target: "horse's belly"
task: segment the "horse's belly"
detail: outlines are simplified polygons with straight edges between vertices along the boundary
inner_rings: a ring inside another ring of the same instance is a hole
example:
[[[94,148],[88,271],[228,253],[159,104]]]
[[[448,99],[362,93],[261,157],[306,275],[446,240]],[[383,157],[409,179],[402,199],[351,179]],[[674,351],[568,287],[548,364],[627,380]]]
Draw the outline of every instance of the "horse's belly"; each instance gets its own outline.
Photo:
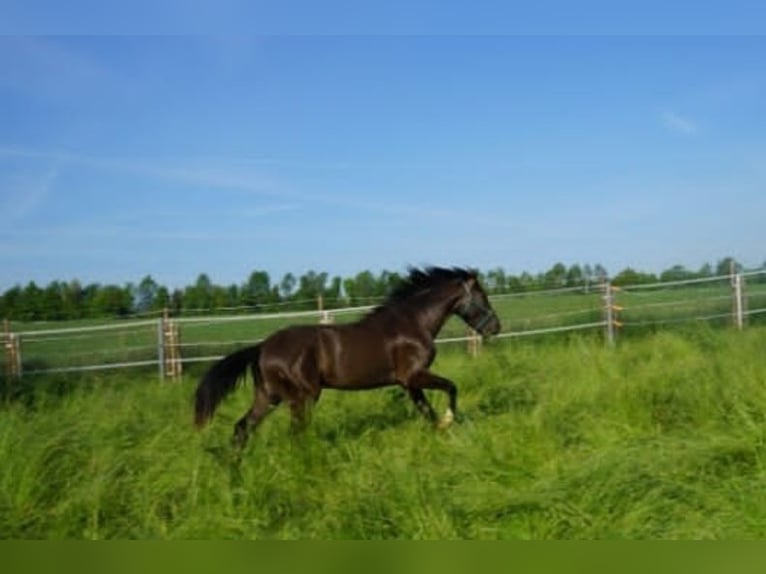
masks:
[[[330,388],[361,389],[367,389],[390,385],[395,383],[393,372],[389,365],[382,362],[376,364],[374,363],[349,360],[340,360],[329,368],[322,378],[323,385]]]

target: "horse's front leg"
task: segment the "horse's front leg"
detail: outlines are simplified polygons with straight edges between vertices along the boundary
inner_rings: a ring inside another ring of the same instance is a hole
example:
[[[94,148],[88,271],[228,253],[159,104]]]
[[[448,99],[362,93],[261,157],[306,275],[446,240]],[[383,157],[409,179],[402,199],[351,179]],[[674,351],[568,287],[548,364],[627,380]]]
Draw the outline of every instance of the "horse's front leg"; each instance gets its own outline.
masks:
[[[433,409],[424,396],[423,390],[439,390],[446,393],[449,398],[449,405],[444,415],[437,423],[437,428],[443,429],[451,425],[454,419],[457,408],[456,404],[457,400],[457,389],[454,383],[448,379],[434,374],[429,371],[421,371],[414,374],[410,379],[407,385],[410,395],[421,410],[427,414],[431,420],[435,420],[436,416]],[[421,398],[425,405],[419,402]]]

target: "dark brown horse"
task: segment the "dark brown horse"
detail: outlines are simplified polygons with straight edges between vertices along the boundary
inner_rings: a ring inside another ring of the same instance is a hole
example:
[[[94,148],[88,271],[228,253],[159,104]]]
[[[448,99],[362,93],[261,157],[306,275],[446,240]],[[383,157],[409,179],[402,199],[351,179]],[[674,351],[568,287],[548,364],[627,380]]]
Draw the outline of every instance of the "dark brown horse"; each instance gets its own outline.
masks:
[[[283,402],[290,407],[294,424],[301,426],[311,405],[317,401],[323,388],[346,390],[369,389],[392,385],[403,387],[422,413],[439,426],[448,426],[453,420],[456,409],[457,388],[453,382],[429,371],[436,354],[434,339],[450,315],[456,314],[482,335],[497,334],[500,329],[499,321],[474,271],[431,267],[424,270],[412,269],[407,277],[391,294],[384,303],[355,323],[336,325],[310,325],[292,326],[278,331],[256,345],[238,350],[215,363],[201,380],[196,391],[195,422],[200,427],[209,419],[222,399],[234,389],[238,380],[251,368],[255,389],[254,404],[235,425],[235,440],[242,446],[246,442],[250,429],[254,429],[273,408]],[[449,395],[449,407],[440,422],[423,391],[430,389],[441,390]]]

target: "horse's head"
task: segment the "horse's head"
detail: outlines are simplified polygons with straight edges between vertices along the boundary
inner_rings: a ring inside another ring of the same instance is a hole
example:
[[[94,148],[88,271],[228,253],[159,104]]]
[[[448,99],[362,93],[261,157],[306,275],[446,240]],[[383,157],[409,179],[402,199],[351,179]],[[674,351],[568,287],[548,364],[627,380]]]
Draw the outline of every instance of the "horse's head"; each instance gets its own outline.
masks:
[[[491,305],[486,294],[475,273],[471,273],[469,277],[462,281],[462,293],[454,308],[454,312],[470,326],[483,336],[495,335],[500,332],[501,327],[499,319]]]

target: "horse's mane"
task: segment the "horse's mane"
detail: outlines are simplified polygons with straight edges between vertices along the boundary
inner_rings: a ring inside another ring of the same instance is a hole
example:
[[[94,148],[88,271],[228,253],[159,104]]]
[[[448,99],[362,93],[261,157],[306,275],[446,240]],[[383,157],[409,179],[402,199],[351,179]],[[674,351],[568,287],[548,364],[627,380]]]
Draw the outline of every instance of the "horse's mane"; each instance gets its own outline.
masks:
[[[372,310],[370,314],[375,314],[392,306],[408,299],[418,293],[456,279],[465,280],[477,277],[477,271],[455,267],[447,268],[430,266],[425,268],[419,268],[409,267],[408,276],[401,281],[388,295],[383,303]]]

